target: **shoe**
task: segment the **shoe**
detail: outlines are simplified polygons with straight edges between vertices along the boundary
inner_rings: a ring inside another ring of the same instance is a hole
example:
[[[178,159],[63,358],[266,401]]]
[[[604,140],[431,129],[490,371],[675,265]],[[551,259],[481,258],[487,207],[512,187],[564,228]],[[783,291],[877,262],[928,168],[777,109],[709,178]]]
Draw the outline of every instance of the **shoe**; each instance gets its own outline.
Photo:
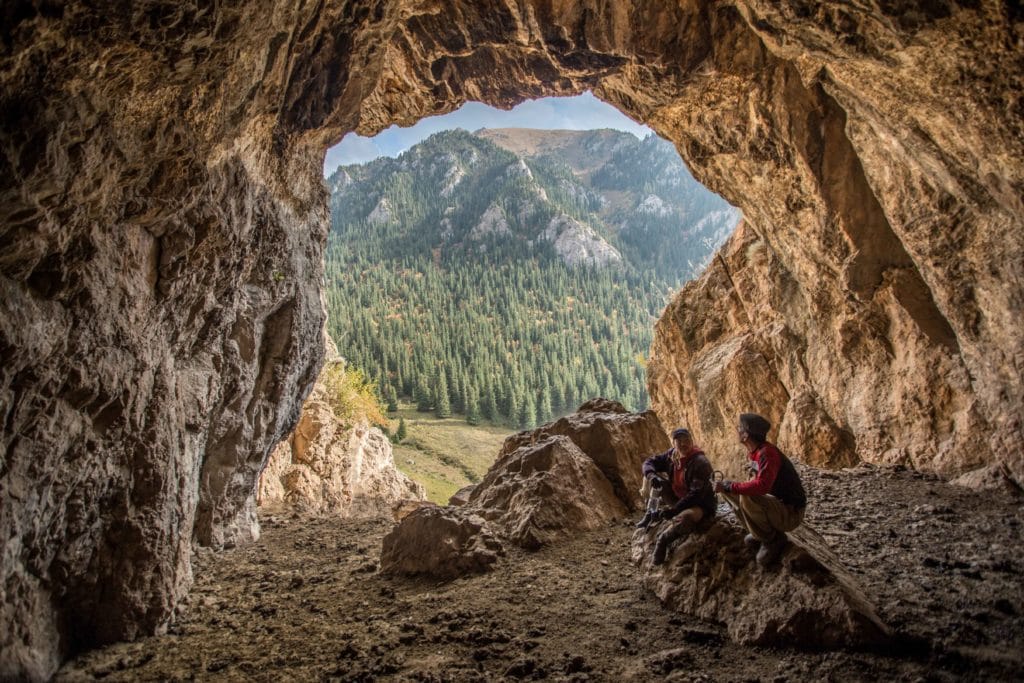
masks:
[[[655,519],[656,515],[651,512],[647,512],[644,516],[635,526],[635,528],[644,529],[648,527]]]
[[[757,552],[756,561],[760,566],[766,567],[774,563],[780,558],[788,543],[788,539],[785,533],[780,532],[771,541],[762,543],[761,549]]]
[[[746,547],[752,550],[758,549],[760,545],[760,541],[758,541],[752,534],[748,534],[743,538]]]
[[[670,543],[666,539],[660,538],[656,542],[655,548],[652,559],[652,565],[657,566],[661,565],[665,562]]]

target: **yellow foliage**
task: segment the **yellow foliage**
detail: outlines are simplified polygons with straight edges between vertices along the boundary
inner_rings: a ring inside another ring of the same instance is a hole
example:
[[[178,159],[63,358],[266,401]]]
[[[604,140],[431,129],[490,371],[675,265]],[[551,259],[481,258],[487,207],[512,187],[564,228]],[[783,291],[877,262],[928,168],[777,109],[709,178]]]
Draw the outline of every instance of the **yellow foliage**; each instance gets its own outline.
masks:
[[[324,368],[320,379],[326,390],[327,399],[336,417],[343,422],[350,423],[363,418],[376,425],[386,427],[388,423],[384,413],[384,409],[378,397],[376,383],[368,380],[360,370],[346,366],[342,363],[333,363]]]

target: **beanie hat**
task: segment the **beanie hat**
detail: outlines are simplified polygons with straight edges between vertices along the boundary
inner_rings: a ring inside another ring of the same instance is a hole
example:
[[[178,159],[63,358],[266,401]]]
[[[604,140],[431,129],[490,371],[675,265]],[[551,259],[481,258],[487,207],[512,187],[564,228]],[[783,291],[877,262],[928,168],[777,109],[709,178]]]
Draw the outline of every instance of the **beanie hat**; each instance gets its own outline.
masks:
[[[750,413],[744,413],[739,416],[739,423],[747,432],[751,437],[763,441],[771,427],[771,423],[766,419],[758,414]]]

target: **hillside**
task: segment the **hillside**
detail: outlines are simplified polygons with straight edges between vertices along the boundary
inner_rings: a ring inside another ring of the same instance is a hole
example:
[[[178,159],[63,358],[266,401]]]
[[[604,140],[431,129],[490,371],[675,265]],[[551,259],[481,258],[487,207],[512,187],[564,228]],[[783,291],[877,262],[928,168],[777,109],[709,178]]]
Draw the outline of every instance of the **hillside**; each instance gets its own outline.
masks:
[[[415,411],[411,406],[403,406],[389,417],[391,433],[397,432],[399,418],[404,419],[408,432],[407,437],[392,447],[397,468],[425,487],[428,500],[440,504],[446,504],[451,495],[464,486],[478,482],[492,464],[510,430],[494,425],[468,425],[462,417],[438,418],[432,414]]]
[[[644,140],[618,131],[546,131],[499,129],[439,132],[395,159],[382,158],[366,164],[341,167],[330,177],[332,225],[326,262],[329,328],[343,355],[376,379],[386,400],[409,396],[420,409],[446,416],[453,411],[523,429],[553,418],[598,395],[614,397],[634,410],[647,407],[644,364],[654,322],[672,289],[693,276],[739,219],[737,212],[693,180],[670,144],[651,136]]]

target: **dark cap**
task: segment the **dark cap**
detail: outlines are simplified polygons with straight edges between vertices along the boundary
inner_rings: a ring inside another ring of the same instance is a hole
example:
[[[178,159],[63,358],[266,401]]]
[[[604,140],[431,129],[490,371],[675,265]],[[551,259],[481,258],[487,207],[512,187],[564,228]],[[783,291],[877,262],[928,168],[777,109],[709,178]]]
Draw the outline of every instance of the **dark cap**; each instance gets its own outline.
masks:
[[[691,435],[688,429],[679,427],[681,428],[674,429],[672,433],[672,439],[674,440],[681,437],[690,437]]]
[[[763,441],[771,427],[771,423],[765,418],[757,414],[751,413],[744,413],[739,416],[739,423],[747,432],[752,437]]]

